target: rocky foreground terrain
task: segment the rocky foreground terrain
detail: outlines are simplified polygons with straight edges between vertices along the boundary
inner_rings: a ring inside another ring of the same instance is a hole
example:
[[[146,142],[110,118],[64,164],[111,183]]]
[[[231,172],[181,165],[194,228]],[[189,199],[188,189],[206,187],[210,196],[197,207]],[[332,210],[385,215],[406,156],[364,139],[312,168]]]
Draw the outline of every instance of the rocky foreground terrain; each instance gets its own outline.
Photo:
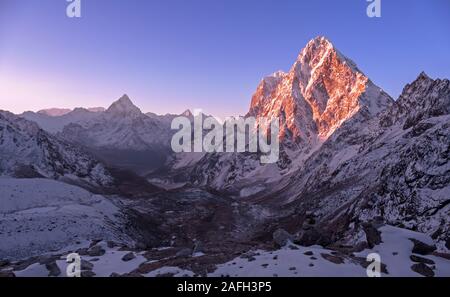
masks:
[[[382,260],[380,265],[382,277],[411,276],[441,277],[450,275],[450,255],[437,252],[432,240],[423,234],[386,225],[379,228],[378,241],[373,247],[357,252],[350,252],[345,249],[329,249],[317,245],[306,247],[292,242],[289,235],[280,230],[274,235],[274,244],[256,248],[241,247],[227,251],[216,246],[196,244],[193,248],[183,248],[170,246],[143,250],[137,248],[133,249],[110,241],[95,240],[91,242],[80,242],[61,251],[54,252],[18,261],[0,261],[0,276],[37,277],[67,277],[67,256],[74,251],[81,256],[81,277],[193,277],[197,276],[246,277],[275,277],[280,276],[303,277],[317,276],[342,277],[367,277],[367,267],[371,262],[367,261],[367,256],[373,253],[379,254]]]

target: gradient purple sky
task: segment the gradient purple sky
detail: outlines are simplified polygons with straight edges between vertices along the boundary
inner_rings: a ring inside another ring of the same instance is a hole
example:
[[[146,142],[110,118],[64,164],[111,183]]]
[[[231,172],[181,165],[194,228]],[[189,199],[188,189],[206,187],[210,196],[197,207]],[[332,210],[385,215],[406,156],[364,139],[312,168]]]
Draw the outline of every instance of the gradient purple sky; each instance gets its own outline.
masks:
[[[27,110],[37,110],[50,107],[107,106],[126,92],[142,110],[163,114],[168,112],[179,113],[188,108],[201,108],[208,113],[223,116],[246,113],[252,95],[262,77],[278,70],[288,70],[300,51],[311,38],[320,35],[328,37],[340,51],[353,60],[377,84],[396,99],[405,84],[411,81],[424,69],[431,77],[450,78],[450,0],[382,0],[382,18],[373,20],[366,16],[367,1],[363,0],[318,0],[314,1],[286,0],[82,0],[82,19],[68,19],[65,14],[66,0],[0,0],[0,108],[18,113]]]

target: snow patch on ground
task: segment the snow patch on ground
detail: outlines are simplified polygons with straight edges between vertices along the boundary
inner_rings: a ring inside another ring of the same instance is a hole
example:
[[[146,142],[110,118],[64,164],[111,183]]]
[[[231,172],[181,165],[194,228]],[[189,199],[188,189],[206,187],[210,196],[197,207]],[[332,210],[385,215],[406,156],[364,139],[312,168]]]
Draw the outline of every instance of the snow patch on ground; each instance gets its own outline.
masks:
[[[162,267],[162,268],[152,271],[144,275],[147,277],[155,277],[161,275],[172,275],[175,277],[191,277],[195,275],[192,271],[186,270],[176,267]]]
[[[333,255],[332,251],[319,246],[307,247],[292,245],[295,249],[287,247],[272,252],[266,251],[255,251],[251,261],[246,257],[239,257],[226,263],[217,266],[217,270],[209,275],[215,277],[225,276],[238,277],[270,277],[274,276],[287,277],[367,277],[366,270],[361,264],[350,257],[342,257],[344,263],[336,264],[324,259],[321,255]],[[389,226],[380,227],[383,243],[375,247],[356,254],[355,256],[365,258],[372,253],[378,253],[381,257],[381,262],[387,266],[388,274],[381,274],[385,277],[392,277],[419,276],[421,275],[411,270],[411,266],[416,263],[409,258],[412,254],[413,244],[409,238],[416,239],[428,244],[434,244],[430,237],[424,234]],[[450,277],[450,261],[440,257],[428,255],[422,256],[435,262],[435,275],[441,277]]]
[[[102,196],[92,194],[81,188],[52,180],[42,179],[24,179],[0,178],[0,258],[18,259],[57,250],[80,241],[97,238],[116,239],[114,232],[114,226],[119,223],[119,209],[110,201]]]

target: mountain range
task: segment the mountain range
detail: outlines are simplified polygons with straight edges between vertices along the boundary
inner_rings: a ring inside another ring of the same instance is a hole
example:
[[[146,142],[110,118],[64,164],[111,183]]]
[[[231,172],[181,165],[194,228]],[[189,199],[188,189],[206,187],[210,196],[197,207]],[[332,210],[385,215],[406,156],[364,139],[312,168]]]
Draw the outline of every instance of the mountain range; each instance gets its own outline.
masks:
[[[170,143],[173,132],[169,124],[178,115],[143,113],[125,94],[106,109],[52,109],[15,115],[5,111],[0,112],[0,174],[5,177],[53,179],[105,194],[114,189],[113,200],[127,218],[122,233],[147,249],[165,245],[175,248],[198,247],[200,240],[205,247],[202,252],[215,254],[205,260],[205,266],[232,261],[231,255],[249,252],[243,247],[273,248],[273,240],[278,249],[280,233],[299,246],[320,246],[346,255],[356,262],[354,255],[381,245],[390,232],[418,232],[430,238],[427,244],[434,247],[432,252],[448,255],[450,243],[450,81],[446,79],[433,79],[423,72],[405,88],[396,101],[369,79],[352,60],[346,57],[325,37],[317,37],[306,45],[288,72],[279,71],[262,79],[251,99],[247,117],[276,117],[280,119],[280,158],[276,164],[260,164],[259,153],[172,153]],[[436,271],[422,263],[420,274]],[[192,118],[192,114],[188,109],[183,115]],[[184,265],[196,265],[185,259]],[[225,239],[220,243],[219,231]],[[118,234],[116,228],[108,233]]]

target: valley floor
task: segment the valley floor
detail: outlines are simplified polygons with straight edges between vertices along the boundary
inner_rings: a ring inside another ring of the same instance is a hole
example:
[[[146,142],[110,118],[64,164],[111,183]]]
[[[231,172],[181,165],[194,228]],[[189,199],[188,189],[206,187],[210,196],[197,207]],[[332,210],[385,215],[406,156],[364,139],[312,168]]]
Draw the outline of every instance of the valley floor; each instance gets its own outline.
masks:
[[[411,239],[430,242],[430,238],[422,234],[390,226],[385,226],[380,229],[382,235],[383,243],[376,247],[362,252],[350,255],[344,254],[318,246],[306,247],[290,244],[283,248],[272,251],[256,250],[247,252],[230,261],[216,266],[207,276],[256,277],[366,277],[367,255],[378,252],[382,262],[382,277],[417,277],[425,275],[443,277],[450,276],[450,261],[448,255],[436,254],[423,256],[412,253],[413,245]],[[72,247],[89,252],[82,257],[82,276],[97,277],[122,276],[141,276],[148,277],[163,276],[186,277],[201,276],[196,265],[197,273],[188,268],[190,263],[201,262],[209,256],[201,252],[194,253],[189,255],[171,247],[156,249],[149,251],[129,251],[109,243],[103,242],[86,243],[85,249],[78,246]],[[27,277],[66,276],[67,263],[65,258],[69,251],[52,253],[22,261],[5,264],[0,269],[0,275],[14,275],[18,277]],[[170,265],[171,261],[180,265]],[[90,253],[95,250],[100,253]]]
[[[235,205],[221,202],[213,206],[221,205],[216,212],[204,213],[213,197],[206,198],[196,192],[186,193],[185,200],[168,195],[158,207],[163,212],[165,206],[173,211],[166,211],[173,221],[161,217],[169,231],[181,222],[191,220],[193,226],[182,229],[165,248],[156,248],[133,246],[132,241],[124,232],[123,225],[127,223],[121,211],[122,204],[79,188],[52,180],[0,178],[1,198],[0,225],[0,276],[34,277],[53,276],[66,277],[66,256],[76,251],[82,258],[82,276],[106,277],[111,276],[190,276],[273,277],[279,276],[306,277],[318,276],[357,277],[367,277],[366,267],[370,264],[365,260],[369,254],[376,253],[380,256],[383,276],[389,277],[406,276],[450,276],[450,255],[431,251],[422,256],[415,251],[414,240],[431,246],[434,242],[427,235],[387,225],[379,227],[382,242],[370,249],[352,253],[315,246],[305,247],[289,242],[282,248],[250,242],[239,241],[233,242],[229,230],[224,225],[240,224],[233,219],[232,212],[249,215]],[[192,231],[191,237],[199,236],[196,226],[208,227],[203,231],[206,237],[214,233],[213,244],[203,240],[205,246],[198,245],[193,249],[182,248],[182,244],[176,244],[183,230]],[[157,205],[140,201],[127,202],[144,213],[155,210],[150,207]],[[194,209],[187,203],[194,203],[199,209]],[[178,209],[171,203],[180,203]],[[244,234],[246,230],[238,230]],[[159,228],[160,232],[167,230]]]

